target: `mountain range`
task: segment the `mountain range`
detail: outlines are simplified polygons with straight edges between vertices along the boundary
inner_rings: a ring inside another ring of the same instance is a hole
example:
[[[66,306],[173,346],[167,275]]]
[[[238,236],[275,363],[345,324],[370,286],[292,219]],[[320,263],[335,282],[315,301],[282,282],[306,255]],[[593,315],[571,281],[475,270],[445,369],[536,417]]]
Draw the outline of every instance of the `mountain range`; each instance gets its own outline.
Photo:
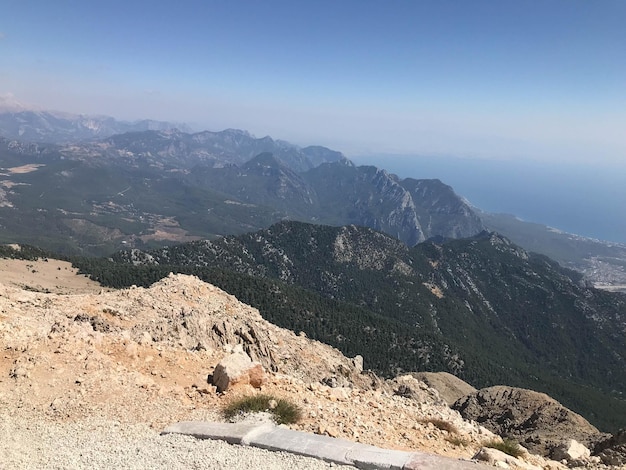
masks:
[[[623,295],[593,289],[591,281],[620,284],[626,265],[626,246],[577,237],[504,215],[482,213],[438,179],[403,178],[373,166],[357,166],[340,153],[320,146],[302,148],[270,137],[258,138],[239,130],[191,133],[176,129],[144,130],[95,137],[40,140],[65,130],[49,118],[25,128],[42,139],[0,138],[0,242],[34,245],[73,257],[73,263],[102,283],[113,286],[147,285],[172,272],[195,274],[258,308],[270,321],[336,346],[348,355],[362,354],[368,367],[386,375],[415,370],[447,370],[480,387],[500,383],[546,391],[606,430],[623,426],[626,404],[620,392],[626,384],[623,368],[626,307]],[[6,136],[12,126],[1,124]]]
[[[137,247],[245,232],[265,227],[280,220],[290,219],[335,225],[354,224],[366,226],[388,233],[411,245],[433,236],[456,237],[471,236],[485,227],[465,201],[439,180],[401,179],[373,166],[357,167],[340,153],[321,147],[301,148],[268,138],[257,139],[242,131],[227,130],[216,133],[185,134],[179,131],[148,131],[118,135],[99,140],[62,145],[29,143],[0,138],[0,166],[4,169],[0,197],[0,217],[5,241],[15,238],[66,253],[106,254],[126,246]],[[33,225],[43,228],[37,233],[31,233]]]
[[[147,119],[131,122],[118,120],[109,116],[92,116],[38,109],[32,106],[27,106],[10,97],[0,95],[0,137],[40,143],[65,143],[96,138],[102,138],[117,134],[149,130],[167,130],[177,128],[186,131],[191,131],[190,127],[183,123],[172,123]]]
[[[401,178],[373,166],[357,166],[340,153],[320,146],[300,147],[268,137],[258,139],[246,132],[232,129],[219,132],[188,133],[171,129],[162,131],[149,130],[69,143],[46,144],[0,137],[0,223],[2,227],[0,241],[32,243],[61,253],[103,255],[129,247],[143,248],[256,230],[286,219],[334,225],[356,224],[383,231],[411,245],[434,236],[455,238],[473,235],[484,229],[498,231],[526,249],[548,255],[565,266],[578,270],[598,286],[626,291],[626,246],[578,236],[503,214],[490,214],[470,205],[449,186],[436,179]]]

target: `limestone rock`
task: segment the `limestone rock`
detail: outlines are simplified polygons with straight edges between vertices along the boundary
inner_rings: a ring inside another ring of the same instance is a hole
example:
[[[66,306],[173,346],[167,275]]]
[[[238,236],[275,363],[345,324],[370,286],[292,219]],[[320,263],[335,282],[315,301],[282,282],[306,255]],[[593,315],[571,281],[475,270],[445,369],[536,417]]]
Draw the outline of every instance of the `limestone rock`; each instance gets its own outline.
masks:
[[[264,320],[256,309],[241,303],[233,296],[212,285],[202,282],[196,277],[179,274],[171,274],[147,289],[139,288],[125,291],[125,296],[134,302],[132,307],[119,305],[114,299],[110,299],[111,308],[126,312],[136,323],[133,329],[133,338],[138,344],[147,333],[156,346],[169,345],[195,351],[232,349],[232,345],[240,345],[249,357],[263,366],[265,370],[304,379],[317,381],[332,374],[339,380],[338,387],[353,384],[365,385],[368,379],[361,375],[362,366],[358,358],[349,359],[334,348],[275,326]],[[143,305],[159,306],[157,317],[151,310],[146,311]]]
[[[466,382],[451,374],[446,372],[415,372],[410,374],[417,379],[425,383],[430,387],[436,389],[439,393],[440,397],[451,407],[456,401],[465,396],[477,391],[478,390]]]
[[[212,376],[212,384],[216,386],[218,392],[223,392],[237,385],[250,385],[259,389],[265,380],[265,373],[261,363],[254,363],[246,353],[242,350],[238,350],[222,359],[217,365]]]
[[[575,461],[587,459],[591,456],[590,450],[586,446],[573,439],[571,439],[557,447],[552,453],[552,457],[556,460],[560,460]]]
[[[438,392],[423,382],[410,375],[403,375],[388,381],[388,385],[392,388],[393,394],[414,400],[421,403],[430,403],[438,405],[446,405],[445,401],[441,399]]]
[[[499,468],[503,468],[525,470],[542,470],[542,468],[525,462],[522,460],[509,455],[499,450],[492,448],[483,447],[473,457],[474,460],[482,461]]]
[[[351,361],[356,371],[359,373],[363,372],[364,363],[363,358],[361,355],[356,355]]]
[[[554,449],[569,440],[574,439],[588,446],[602,438],[602,433],[581,416],[568,409],[546,394],[518,388],[502,386],[495,386],[478,391],[458,400],[453,406],[466,419],[474,420],[488,429],[497,434],[517,441],[532,452],[548,457]]]

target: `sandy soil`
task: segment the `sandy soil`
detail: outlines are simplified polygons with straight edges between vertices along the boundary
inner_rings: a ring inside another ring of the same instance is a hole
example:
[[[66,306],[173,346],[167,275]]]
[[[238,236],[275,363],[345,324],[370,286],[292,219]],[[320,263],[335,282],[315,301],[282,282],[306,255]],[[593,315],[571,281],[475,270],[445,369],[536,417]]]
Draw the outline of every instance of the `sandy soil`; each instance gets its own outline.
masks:
[[[6,259],[0,259],[0,282],[6,285],[12,286],[27,290],[61,294],[75,294],[98,293],[104,289],[99,284],[90,280],[86,276],[78,274],[76,269],[68,262],[51,259],[47,261],[33,261]]]

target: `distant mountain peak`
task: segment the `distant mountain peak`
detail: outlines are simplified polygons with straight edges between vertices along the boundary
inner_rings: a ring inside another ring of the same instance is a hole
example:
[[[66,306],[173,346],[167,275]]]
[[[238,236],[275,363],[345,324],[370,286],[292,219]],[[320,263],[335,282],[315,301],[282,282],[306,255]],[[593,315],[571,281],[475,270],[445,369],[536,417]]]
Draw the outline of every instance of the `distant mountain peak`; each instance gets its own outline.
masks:
[[[244,168],[250,168],[262,166],[263,167],[268,167],[277,168],[285,165],[280,162],[271,152],[263,152],[258,155],[245,163]]]
[[[502,252],[506,252],[525,260],[529,259],[529,254],[522,248],[514,243],[505,236],[497,232],[487,230],[483,230],[472,238],[476,240],[482,240],[486,241],[497,250]]]
[[[31,110],[35,110],[35,108],[27,105],[19,101],[15,98],[13,94],[9,93],[0,96],[0,113],[7,112],[21,112]]]
[[[222,131],[222,133],[226,135],[228,135],[242,137],[253,139],[256,139],[256,137],[248,131],[239,129],[232,128],[228,128]],[[205,132],[209,132],[211,131],[207,131]]]
[[[51,110],[45,110],[19,102],[11,95],[0,95],[0,135],[8,138],[24,140],[32,142],[60,144],[109,137],[116,134],[149,130],[163,131],[176,128],[191,132],[191,128],[187,124],[159,121],[147,119],[132,121],[121,121],[109,116],[80,114],[76,114]]]

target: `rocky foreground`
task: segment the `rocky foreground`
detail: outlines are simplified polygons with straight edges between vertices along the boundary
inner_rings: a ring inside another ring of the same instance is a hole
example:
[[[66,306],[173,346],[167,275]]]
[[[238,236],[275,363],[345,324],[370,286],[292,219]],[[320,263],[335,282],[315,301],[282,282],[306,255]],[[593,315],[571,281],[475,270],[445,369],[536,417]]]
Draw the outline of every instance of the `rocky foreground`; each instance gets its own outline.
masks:
[[[410,375],[385,381],[363,370],[359,359],[348,359],[335,349],[273,325],[263,320],[258,311],[219,289],[189,276],[171,275],[147,289],[135,288],[119,291],[105,291],[94,285],[82,286],[78,293],[68,293],[67,286],[48,286],[44,294],[25,282],[0,285],[0,468],[98,468],[95,464],[134,467],[121,457],[135,457],[137,468],[153,467],[151,458],[164,464],[164,468],[190,468],[190,462],[207,468],[254,468],[255,456],[248,467],[242,450],[229,450],[225,462],[205,462],[208,446],[225,445],[196,442],[183,437],[159,436],[159,431],[176,421],[223,419],[219,410],[235,396],[259,391],[245,383],[219,393],[209,380],[218,364],[238,349],[264,367],[260,391],[300,404],[304,418],[290,428],[347,439],[386,448],[429,452],[456,458],[472,459],[486,443],[501,439],[487,429],[462,418],[442,397],[447,396]],[[564,464],[525,452],[518,460],[483,451],[488,462],[509,468],[548,469],[566,468]],[[609,468],[597,457],[570,460],[569,464],[591,468]],[[275,468],[291,468],[322,464],[289,461],[269,464]],[[67,266],[59,265],[57,271],[67,271]]]

